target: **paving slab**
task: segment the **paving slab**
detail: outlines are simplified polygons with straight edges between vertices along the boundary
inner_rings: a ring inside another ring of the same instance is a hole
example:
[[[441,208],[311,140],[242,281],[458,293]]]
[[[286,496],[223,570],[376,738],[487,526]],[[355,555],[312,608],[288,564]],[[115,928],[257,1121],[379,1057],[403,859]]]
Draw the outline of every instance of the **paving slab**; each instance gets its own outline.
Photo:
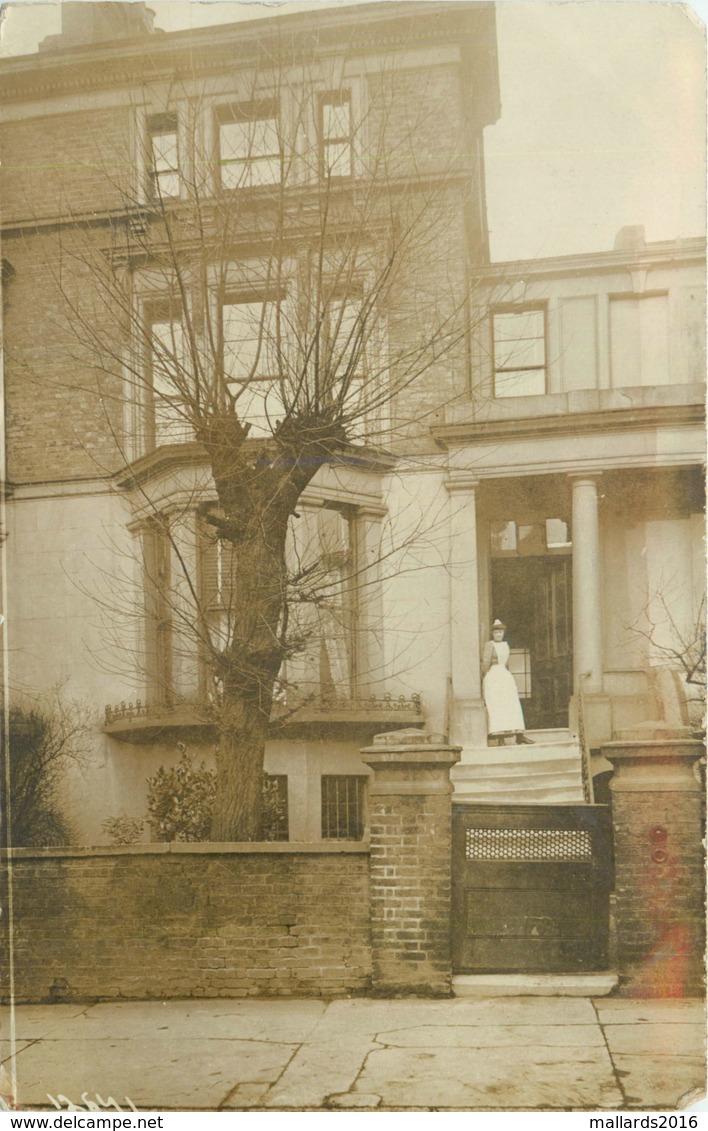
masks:
[[[525,1026],[453,1025],[440,1024],[419,1026],[389,1031],[380,1031],[377,1035],[377,1041],[387,1047],[394,1047],[485,1048],[534,1045],[533,1046],[566,1047],[570,1044],[591,1047],[604,1047],[605,1042],[599,1026]]]
[[[680,1024],[673,1022],[654,1022],[647,1024],[617,1024],[605,1027],[605,1035],[611,1055],[626,1053],[638,1055],[644,1053],[654,1056],[686,1056],[700,1057],[704,1056],[705,1044],[705,1026],[691,1022]]]
[[[50,1035],[58,1030],[63,1030],[68,1021],[83,1014],[90,1006],[80,1003],[72,1005],[67,1004],[45,1005],[28,1005],[16,1006],[14,1011],[15,1038],[35,1039]],[[0,1033],[4,1037],[9,1037],[13,1018],[13,1012],[8,1005],[0,1007]]]
[[[281,1000],[223,1001],[219,1000],[103,1003],[85,1007],[81,1014],[66,1017],[50,1034],[54,1039],[71,1040],[98,1040],[119,1038],[158,1037],[168,1033],[171,1038],[228,1038],[256,1040],[277,1038],[281,1042],[298,1044],[305,1040],[323,1016],[327,1008],[326,1002],[313,999]],[[27,1028],[20,1018],[18,1029],[24,1034]]]
[[[624,1108],[647,1110],[675,1110],[678,1102],[689,1090],[694,1089],[705,1092],[706,1084],[706,1065],[702,1057],[613,1054],[613,1060],[624,1096]]]
[[[611,1061],[606,1049],[567,1046],[563,1048],[531,1047],[493,1048],[459,1048],[452,1057],[448,1048],[430,1047],[423,1049],[389,1048],[371,1051],[353,1091],[380,1095],[384,1107],[429,1107],[453,1110],[537,1110],[615,1109],[622,1104],[622,1094],[615,1080]]]
[[[82,1093],[112,1095],[122,1107],[122,1097],[129,1097],[138,1108],[150,1110],[215,1110],[239,1082],[270,1083],[276,1080],[295,1051],[296,1046],[280,1043],[231,1040],[175,1039],[163,1035],[160,1040],[140,1038],[113,1040],[43,1040],[22,1051],[16,1059],[18,1100],[25,1107],[48,1106],[47,1094],[65,1096],[77,1104]]]
[[[593,1001],[598,1017],[602,1025],[627,1024],[641,1024],[663,1022],[693,1022],[705,1025],[706,1015],[706,1004],[700,999],[620,999],[604,998]]]

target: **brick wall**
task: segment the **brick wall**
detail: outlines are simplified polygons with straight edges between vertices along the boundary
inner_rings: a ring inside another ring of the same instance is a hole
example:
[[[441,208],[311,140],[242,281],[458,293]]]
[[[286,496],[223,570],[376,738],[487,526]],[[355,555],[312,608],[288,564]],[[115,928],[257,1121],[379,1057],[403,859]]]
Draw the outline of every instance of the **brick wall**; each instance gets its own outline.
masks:
[[[360,845],[259,845],[233,847],[171,844],[122,848],[14,850],[12,864],[14,911],[13,934],[16,1001],[214,997],[343,995],[366,992],[369,986],[371,961],[368,888],[368,850]],[[3,994],[8,992],[9,963],[3,961]],[[8,906],[5,891],[1,892],[3,910]],[[3,868],[3,886],[7,881],[7,864]]]
[[[372,936],[375,959],[375,978],[387,992],[449,994],[451,985],[450,950],[451,870],[450,860],[451,808],[449,795],[396,797],[394,802],[384,797],[372,797],[370,804],[372,847],[371,869],[372,891]]]
[[[687,996],[703,993],[704,923],[704,863],[700,832],[701,818],[701,794],[655,790],[650,792],[614,792],[613,797],[613,818],[616,862],[616,921],[621,980],[620,992],[633,996]]]

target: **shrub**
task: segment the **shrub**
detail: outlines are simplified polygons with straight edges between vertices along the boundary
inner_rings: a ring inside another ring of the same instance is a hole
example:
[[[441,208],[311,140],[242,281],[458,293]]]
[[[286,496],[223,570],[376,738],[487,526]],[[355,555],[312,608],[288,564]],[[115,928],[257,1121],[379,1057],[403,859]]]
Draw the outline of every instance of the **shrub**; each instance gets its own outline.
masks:
[[[2,762],[0,783],[3,817],[3,844],[18,847],[60,846],[69,844],[75,839],[72,824],[64,813],[60,793],[62,778],[69,766],[82,764],[84,756],[84,745],[89,729],[88,719],[79,708],[58,703],[47,706],[16,706],[10,707],[2,737]]]
[[[202,762],[197,765],[183,749],[179,762],[169,769],[161,765],[153,777],[147,779],[148,790],[148,821],[154,837],[159,841],[203,841],[209,839],[214,804],[216,775]]]
[[[122,814],[116,817],[109,818],[102,822],[102,828],[115,845],[126,845],[133,844],[139,841],[145,822]]]

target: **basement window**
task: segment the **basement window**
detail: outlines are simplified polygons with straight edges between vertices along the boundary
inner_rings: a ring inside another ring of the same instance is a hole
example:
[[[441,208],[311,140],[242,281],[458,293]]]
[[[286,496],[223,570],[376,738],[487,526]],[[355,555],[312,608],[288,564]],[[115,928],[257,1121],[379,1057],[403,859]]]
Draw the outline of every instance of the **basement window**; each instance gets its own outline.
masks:
[[[346,775],[323,775],[321,779],[322,839],[363,840],[365,824],[365,812],[366,776]]]

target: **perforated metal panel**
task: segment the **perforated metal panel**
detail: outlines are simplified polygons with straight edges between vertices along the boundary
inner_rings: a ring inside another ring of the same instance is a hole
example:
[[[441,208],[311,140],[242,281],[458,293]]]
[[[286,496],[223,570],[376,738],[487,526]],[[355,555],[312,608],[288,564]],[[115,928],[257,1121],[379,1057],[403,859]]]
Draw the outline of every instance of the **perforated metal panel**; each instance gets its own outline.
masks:
[[[467,828],[465,836],[465,857],[469,860],[508,860],[525,861],[534,860],[571,862],[592,860],[592,845],[590,832],[580,829],[526,828]]]

